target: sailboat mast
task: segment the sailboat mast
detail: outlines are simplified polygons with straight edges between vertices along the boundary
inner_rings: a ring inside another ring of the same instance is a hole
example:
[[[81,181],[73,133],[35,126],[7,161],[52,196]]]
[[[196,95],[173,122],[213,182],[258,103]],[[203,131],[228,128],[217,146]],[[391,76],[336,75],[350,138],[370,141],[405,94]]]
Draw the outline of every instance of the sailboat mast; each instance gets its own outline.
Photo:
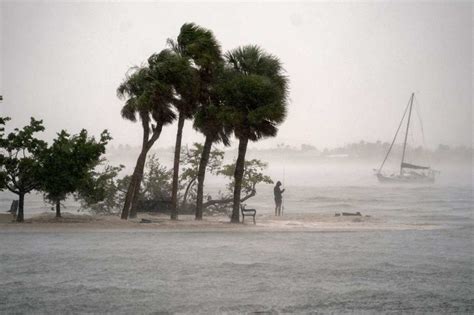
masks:
[[[391,151],[396,140],[397,136],[399,132],[407,112],[410,106],[411,102],[411,98],[410,98],[405,109],[402,117],[399,124],[393,139],[382,163],[378,170],[378,173],[380,173]]]
[[[411,97],[409,113],[408,118],[407,125],[404,142],[402,157],[402,159],[400,167],[400,175],[402,175],[403,165],[406,151],[406,147],[408,134],[411,116],[413,103],[414,97],[414,93],[412,93]]]

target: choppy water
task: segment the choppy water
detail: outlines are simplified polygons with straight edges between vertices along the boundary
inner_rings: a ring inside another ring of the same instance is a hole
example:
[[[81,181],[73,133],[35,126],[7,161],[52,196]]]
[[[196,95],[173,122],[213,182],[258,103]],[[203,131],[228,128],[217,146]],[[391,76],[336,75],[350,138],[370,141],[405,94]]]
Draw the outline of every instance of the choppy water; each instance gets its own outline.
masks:
[[[465,181],[442,178],[438,184],[429,186],[379,186],[373,179],[356,173],[350,179],[330,181],[319,173],[307,174],[293,181],[289,173],[284,211],[296,213],[331,213],[345,211],[357,211],[395,223],[436,224],[439,229],[429,230],[351,232],[164,232],[150,230],[43,232],[0,232],[0,313],[105,313],[149,313],[158,312],[201,313],[305,313],[312,312],[335,313],[355,312],[374,313],[394,312],[413,313],[474,313],[474,280],[473,203],[471,173]],[[249,203],[263,213],[273,212],[271,186],[263,186]],[[30,214],[45,208],[40,199],[30,198]],[[9,195],[3,195],[3,205],[9,202]]]

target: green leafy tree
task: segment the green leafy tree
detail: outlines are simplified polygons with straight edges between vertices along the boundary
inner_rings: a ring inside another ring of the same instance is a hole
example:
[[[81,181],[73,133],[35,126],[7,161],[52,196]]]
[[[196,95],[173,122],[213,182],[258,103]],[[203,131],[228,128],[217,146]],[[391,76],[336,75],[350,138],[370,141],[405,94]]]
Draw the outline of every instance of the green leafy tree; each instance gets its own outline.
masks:
[[[258,184],[264,183],[269,184],[273,184],[273,180],[269,176],[264,174],[264,170],[267,168],[268,164],[257,159],[253,159],[244,162],[244,169],[242,181],[242,191],[245,195],[241,196],[240,202],[244,202],[249,199],[255,196],[257,192],[256,188]],[[236,167],[236,163],[233,163],[222,166],[217,173],[218,175],[222,175],[230,179],[227,185],[227,194],[221,194],[218,199],[210,199],[203,204],[204,209],[212,207],[217,207],[218,210],[222,210],[234,201],[233,197],[233,193],[235,185],[235,181],[234,176]]]
[[[175,98],[174,88],[163,78],[160,66],[160,62],[166,58],[166,54],[151,56],[148,62],[153,64],[153,71],[147,66],[139,68],[134,68],[131,74],[127,74],[124,81],[117,90],[118,97],[126,100],[121,112],[123,118],[136,123],[138,117],[141,122],[143,131],[142,144],[142,148],[136,163],[125,198],[121,216],[122,219],[126,219],[130,216],[135,218],[138,197],[147,155],[148,152],[159,137],[164,126],[173,122],[176,116],[172,109],[172,105]]]
[[[157,156],[154,153],[148,160],[146,166],[146,170],[144,178],[142,192],[143,190],[142,200],[147,200],[151,201],[155,200],[160,201],[169,201],[171,198],[172,184],[172,180],[173,172],[166,167],[161,164]]]
[[[18,222],[24,222],[24,203],[25,195],[30,192],[39,188],[41,184],[40,179],[40,175],[42,168],[39,157],[42,155],[48,144],[34,137],[36,133],[44,131],[44,127],[41,120],[31,119],[29,124],[21,129],[16,128],[5,137],[4,131],[4,127],[9,118],[0,118],[0,178],[1,182],[0,186],[7,189],[19,197],[19,204],[17,218]]]
[[[277,136],[277,125],[285,121],[288,93],[288,81],[279,58],[265,52],[257,46],[244,46],[231,51],[226,54],[226,58],[231,68],[227,79],[223,81],[223,93],[225,108],[225,121],[231,125],[235,135],[239,139],[238,154],[234,176],[234,200],[231,222],[238,223],[239,219],[242,182],[244,173],[245,157],[249,140],[257,141],[263,138]]]
[[[41,173],[41,189],[44,193],[45,199],[55,205],[56,209],[56,217],[61,217],[61,201],[65,200],[67,196],[80,190],[81,186],[90,185],[93,180],[94,172],[95,167],[101,162],[101,156],[105,153],[107,144],[111,138],[107,130],[103,131],[98,141],[93,137],[89,137],[87,131],[83,129],[78,135],[70,135],[64,130],[60,132],[50,147],[43,151],[41,162],[43,166]]]
[[[110,215],[118,213],[123,203],[130,177],[127,182],[125,180],[116,178],[124,167],[123,165],[117,166],[106,165],[102,171],[96,170],[92,171],[80,187],[75,195],[75,199],[80,202],[81,207],[80,210],[86,210],[96,214]]]
[[[186,148],[183,152],[182,156],[183,156],[181,163],[183,164],[183,171],[180,177],[180,182],[184,184],[185,189],[181,206],[182,209],[186,208],[186,204],[189,194],[194,191],[195,185],[199,175],[200,166],[202,159],[202,157],[204,146],[198,143],[194,143],[190,149]],[[222,161],[224,157],[224,151],[216,149],[211,150],[208,157],[207,168],[210,173],[216,175],[220,169],[222,165]]]

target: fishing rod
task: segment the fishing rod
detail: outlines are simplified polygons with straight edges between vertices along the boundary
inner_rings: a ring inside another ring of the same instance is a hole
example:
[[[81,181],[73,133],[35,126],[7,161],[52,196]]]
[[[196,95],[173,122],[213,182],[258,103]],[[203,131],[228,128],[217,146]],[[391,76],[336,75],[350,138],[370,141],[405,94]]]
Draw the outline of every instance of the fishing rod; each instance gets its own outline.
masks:
[[[285,165],[283,168],[283,185],[284,189],[286,189],[285,182]],[[284,209],[284,199],[282,195],[282,203],[281,210],[281,214],[283,217]]]

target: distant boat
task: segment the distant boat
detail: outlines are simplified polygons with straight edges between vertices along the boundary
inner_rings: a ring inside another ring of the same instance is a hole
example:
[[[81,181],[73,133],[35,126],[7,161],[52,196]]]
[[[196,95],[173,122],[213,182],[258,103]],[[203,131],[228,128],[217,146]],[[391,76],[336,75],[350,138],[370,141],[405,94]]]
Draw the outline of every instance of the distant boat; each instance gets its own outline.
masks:
[[[408,134],[409,130],[414,98],[414,92],[412,94],[405,110],[393,140],[385,157],[379,169],[376,170],[376,175],[380,183],[434,183],[437,171],[433,170],[430,166],[421,166],[405,162],[405,157]],[[387,159],[390,154],[407,112],[408,110],[408,118],[404,140],[402,157],[400,167],[400,172],[397,174],[386,175],[382,173],[382,169]]]

